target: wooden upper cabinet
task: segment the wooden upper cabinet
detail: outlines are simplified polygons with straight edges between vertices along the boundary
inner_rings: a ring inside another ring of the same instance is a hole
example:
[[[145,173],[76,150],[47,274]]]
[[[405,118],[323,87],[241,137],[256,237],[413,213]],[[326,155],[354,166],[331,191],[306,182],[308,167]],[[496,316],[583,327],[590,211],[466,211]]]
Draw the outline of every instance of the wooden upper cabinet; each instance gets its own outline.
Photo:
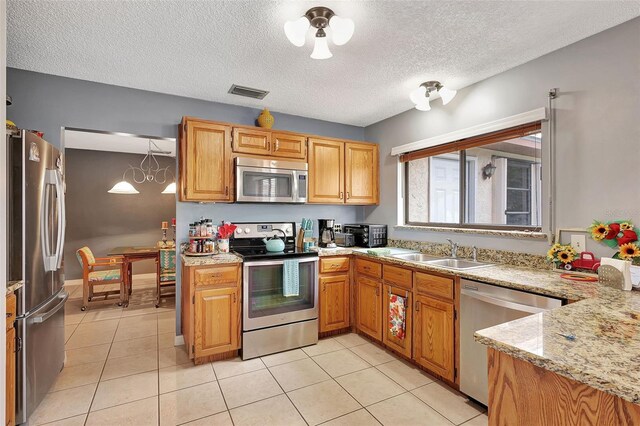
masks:
[[[308,181],[308,202],[313,203],[344,203],[344,156],[345,142],[313,138],[309,138],[308,147],[309,178]]]
[[[452,382],[454,381],[454,356],[455,351],[454,340],[454,303],[449,303],[421,295],[416,295],[415,300],[413,331],[413,357],[415,361],[426,368]]]
[[[376,204],[379,202],[379,149],[378,145],[346,142],[345,147],[345,187],[346,203],[359,205]]]
[[[271,132],[254,129],[238,128],[233,128],[233,152],[262,155],[270,155],[271,151]]]
[[[232,174],[231,153],[231,127],[207,122],[201,122],[196,120],[184,119],[180,135],[180,192],[179,197],[181,201],[209,201],[232,202],[231,178]]]
[[[338,275],[332,275],[320,276],[319,280],[320,288],[320,300],[319,306],[320,310],[319,319],[319,331],[322,332],[337,330],[349,327],[350,323],[350,318],[349,314],[350,308],[350,294],[349,287],[350,279],[348,274],[340,274]]]
[[[240,347],[240,299],[238,287],[229,287],[198,290],[195,293],[195,357],[202,357],[235,350]]]
[[[358,330],[379,341],[383,340],[382,339],[382,285],[379,281],[358,275],[356,279],[357,297],[357,313],[356,318]]]
[[[271,149],[271,155],[280,157],[305,160],[307,156],[306,147],[306,136],[295,134],[273,132],[271,135],[272,144]]]

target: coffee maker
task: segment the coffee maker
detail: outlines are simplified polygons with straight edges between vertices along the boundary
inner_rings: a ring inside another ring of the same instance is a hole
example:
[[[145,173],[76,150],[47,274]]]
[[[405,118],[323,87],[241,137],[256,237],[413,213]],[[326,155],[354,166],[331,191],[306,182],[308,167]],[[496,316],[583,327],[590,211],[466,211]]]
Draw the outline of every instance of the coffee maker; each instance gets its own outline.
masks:
[[[335,219],[318,219],[319,239],[319,247],[330,248],[336,247],[335,240],[335,236],[334,229]]]

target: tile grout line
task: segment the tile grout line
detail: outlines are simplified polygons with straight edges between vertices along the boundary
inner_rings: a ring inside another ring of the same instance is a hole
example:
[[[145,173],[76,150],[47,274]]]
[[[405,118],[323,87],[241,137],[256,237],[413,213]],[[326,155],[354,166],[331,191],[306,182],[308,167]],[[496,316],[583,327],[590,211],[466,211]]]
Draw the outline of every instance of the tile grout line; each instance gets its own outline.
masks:
[[[310,424],[303,415],[284,389],[270,370],[269,367],[265,367],[273,379],[280,388],[284,394],[296,411],[300,416],[304,422],[308,425]],[[307,352],[301,351],[307,355],[307,358],[311,358],[305,353]],[[264,365],[264,361],[261,360]],[[281,364],[279,365],[283,365],[285,364]],[[296,360],[299,361],[301,360]],[[291,361],[294,362],[296,361]]]

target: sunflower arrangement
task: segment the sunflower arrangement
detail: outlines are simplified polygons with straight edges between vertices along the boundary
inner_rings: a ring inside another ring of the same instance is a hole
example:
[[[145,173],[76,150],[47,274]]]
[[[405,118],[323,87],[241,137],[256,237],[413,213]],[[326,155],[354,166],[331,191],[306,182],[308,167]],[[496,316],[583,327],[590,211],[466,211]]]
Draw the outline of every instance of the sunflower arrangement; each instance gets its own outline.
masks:
[[[575,258],[577,254],[574,248],[570,245],[563,245],[556,243],[551,247],[547,253],[547,260],[552,263],[558,266],[564,265],[572,262]]]
[[[638,237],[640,230],[629,220],[622,220],[606,222],[595,220],[588,229],[593,239],[617,250],[612,258],[628,260],[640,266],[640,244]]]

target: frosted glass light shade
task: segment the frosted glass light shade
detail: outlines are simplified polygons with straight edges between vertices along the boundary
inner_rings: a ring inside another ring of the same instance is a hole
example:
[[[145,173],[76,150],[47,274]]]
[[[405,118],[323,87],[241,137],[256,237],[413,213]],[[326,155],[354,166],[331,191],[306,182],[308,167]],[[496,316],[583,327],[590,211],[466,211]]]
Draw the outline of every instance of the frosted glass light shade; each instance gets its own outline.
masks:
[[[175,182],[171,182],[162,192],[162,194],[175,194],[176,192],[176,184]]]
[[[332,57],[332,53],[330,51],[328,46],[327,37],[315,37],[315,43],[313,51],[310,56],[311,58],[316,59],[327,59]]]
[[[428,111],[431,109],[428,96],[427,98],[426,96],[423,101],[420,102],[415,105],[415,108],[421,111]]]
[[[329,25],[331,29],[333,43],[338,46],[346,44],[350,40],[353,35],[354,31],[354,23],[351,19],[347,18],[342,18],[338,16],[333,16],[330,21]]]
[[[139,194],[139,190],[138,192],[131,184],[126,181],[122,181],[117,183],[108,191],[108,193],[117,194]]]
[[[445,87],[442,87],[438,92],[442,98],[443,104],[444,105],[448,104],[455,96],[458,92],[456,90],[452,90]]]
[[[426,88],[423,86],[419,86],[419,87],[411,92],[409,96],[412,102],[417,105],[418,104],[423,103],[426,98]],[[428,99],[427,102],[428,104]]]
[[[310,26],[309,20],[304,16],[303,16],[298,19],[294,21],[287,21],[284,26],[284,30],[287,37],[291,43],[298,47],[305,45],[306,34]]]

